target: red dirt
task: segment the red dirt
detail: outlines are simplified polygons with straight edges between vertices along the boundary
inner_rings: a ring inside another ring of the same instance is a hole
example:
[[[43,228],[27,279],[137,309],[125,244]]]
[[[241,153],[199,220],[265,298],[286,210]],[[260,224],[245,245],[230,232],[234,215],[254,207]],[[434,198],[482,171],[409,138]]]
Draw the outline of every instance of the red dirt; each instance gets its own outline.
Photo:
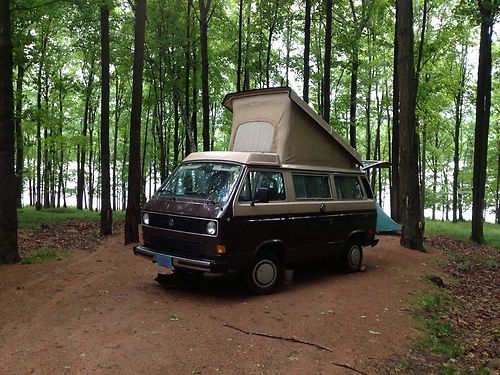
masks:
[[[347,275],[333,271],[325,264],[307,266],[295,271],[293,282],[271,296],[254,296],[246,293],[237,274],[204,276],[201,284],[180,289],[159,285],[154,280],[158,270],[150,261],[133,255],[130,246],[123,246],[121,235],[108,238],[95,252],[75,251],[71,257],[55,262],[29,265],[0,266],[0,374],[107,373],[133,374],[142,373],[201,374],[274,374],[278,373],[351,374],[356,372],[336,366],[332,362],[349,365],[368,374],[388,372],[386,358],[406,353],[411,339],[415,334],[415,323],[406,310],[414,292],[430,286],[420,278],[423,273],[439,273],[427,254],[400,248],[398,237],[382,237],[378,247],[365,249],[365,272]],[[245,334],[228,327],[224,323],[246,331],[293,337],[330,348],[330,352],[305,344]]]

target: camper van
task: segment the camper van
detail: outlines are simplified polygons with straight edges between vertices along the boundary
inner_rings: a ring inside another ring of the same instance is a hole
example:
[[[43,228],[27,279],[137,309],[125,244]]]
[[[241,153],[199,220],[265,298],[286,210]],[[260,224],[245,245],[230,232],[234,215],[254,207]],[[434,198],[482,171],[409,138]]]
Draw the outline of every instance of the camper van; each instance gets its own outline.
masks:
[[[313,259],[336,258],[349,273],[360,269],[363,257],[363,246],[376,246],[376,204],[357,152],[350,146],[290,88],[274,88],[240,92],[227,95],[223,104],[234,114],[228,152],[193,152],[182,161],[142,209],[141,244],[134,248],[134,252],[176,272],[200,272],[223,273],[232,270],[241,270],[251,291],[258,293],[272,293],[283,283],[285,269]]]

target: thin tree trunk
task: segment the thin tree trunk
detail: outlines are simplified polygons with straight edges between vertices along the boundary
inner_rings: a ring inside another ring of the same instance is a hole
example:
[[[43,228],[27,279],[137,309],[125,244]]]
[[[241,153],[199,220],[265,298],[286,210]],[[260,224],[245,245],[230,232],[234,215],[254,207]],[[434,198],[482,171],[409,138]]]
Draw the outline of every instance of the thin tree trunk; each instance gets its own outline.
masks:
[[[477,89],[476,104],[476,118],[474,152],[473,191],[472,220],[472,230],[471,239],[478,243],[484,243],[484,235],[483,231],[485,199],[486,170],[487,164],[488,138],[491,101],[491,86],[492,54],[491,50],[493,26],[493,16],[489,1],[479,0],[479,7],[481,18],[481,34],[479,52],[479,59]]]
[[[400,180],[399,169],[400,153],[400,145],[399,141],[400,137],[399,105],[400,101],[399,94],[399,78],[397,66],[399,51],[399,44],[397,36],[397,32],[400,26],[399,23],[399,10],[397,5],[396,7],[396,15],[394,41],[393,72],[393,94],[392,141],[392,154],[391,183],[392,183],[390,192],[391,202],[391,218],[400,224],[401,220],[400,193]]]
[[[11,27],[9,1],[0,1],[0,177],[0,190],[2,193],[0,195],[0,263],[10,264],[20,260],[18,249],[18,226],[16,206],[16,180],[14,166],[15,129],[13,107],[13,81],[12,83],[13,63],[11,37]]]
[[[36,117],[37,131],[37,164],[36,169],[37,173],[36,192],[36,210],[41,210],[42,206],[41,193],[41,178],[42,180],[41,171],[42,158],[41,131],[41,123],[42,107],[41,103],[42,97],[42,75],[46,49],[48,39],[48,35],[42,32],[41,51],[41,57],[39,63],[37,77],[37,113]]]
[[[203,146],[203,151],[209,151],[210,147],[210,138],[209,127],[210,123],[209,92],[209,79],[208,42],[208,37],[207,33],[208,29],[208,13],[211,7],[211,0],[199,0],[199,15],[200,37],[201,59],[201,71],[202,93],[202,102],[203,124],[202,128]]]
[[[497,176],[496,189],[495,210],[496,215],[495,218],[495,222],[496,224],[500,224],[500,135],[497,144],[497,151],[498,155],[497,162]]]
[[[103,3],[100,10],[101,30],[101,132],[100,137],[101,153],[101,198],[100,231],[101,235],[108,235],[112,234],[112,215],[110,191],[110,160],[109,137],[109,113],[110,91],[110,76],[109,69],[110,59],[109,36],[109,9],[107,4]]]
[[[125,225],[125,245],[134,242],[138,242],[139,238],[140,211],[141,185],[140,150],[141,146],[140,142],[141,124],[142,89],[144,58],[144,41],[146,10],[146,0],[135,0],[135,30],[134,55],[132,101],[130,130],[129,164],[128,183],[128,195]]]
[[[453,183],[452,200],[453,222],[457,222],[458,200],[458,189],[459,171],[460,143],[459,145],[460,137],[460,131],[463,113],[463,102],[465,87],[466,61],[467,47],[462,47],[466,50],[463,51],[461,66],[461,73],[460,84],[458,92],[454,99],[455,101],[455,118],[454,141],[454,158]]]
[[[271,54],[272,38],[276,27],[277,21],[277,17],[279,6],[279,0],[275,0],[275,7],[272,21],[271,22],[269,29],[267,44],[266,61],[266,87],[269,87],[270,83],[270,66]]]
[[[239,21],[238,25],[239,29],[238,30],[238,46],[237,67],[237,92],[241,91],[241,81],[242,59],[242,39],[243,17],[243,0],[239,0]]]
[[[22,201],[24,186],[23,174],[24,170],[24,140],[22,124],[22,106],[23,84],[25,69],[24,62],[20,62],[18,66],[16,85],[16,103],[15,122],[16,144],[16,178],[17,200],[17,207],[22,208]]]
[[[304,33],[304,41],[303,74],[303,99],[307,104],[309,101],[309,87],[310,65],[310,50],[311,16],[311,0],[305,0],[305,10]]]
[[[331,54],[332,24],[332,6],[333,8],[332,0],[326,0],[326,17],[325,40],[324,70],[323,79],[323,118],[328,124],[330,120],[330,85],[331,63]]]
[[[250,26],[251,16],[250,18],[251,12],[251,1],[247,1],[247,9],[246,11],[247,15],[246,26],[246,45],[245,50],[244,73],[244,77],[243,90],[249,90],[250,86],[250,69],[249,65],[250,53],[249,54],[250,46],[250,41],[251,35]]]
[[[115,106],[114,121],[114,125],[113,156],[113,210],[118,210],[117,191],[117,170],[118,148],[118,143],[119,123],[121,111],[121,106],[122,94],[120,89],[119,80],[119,76],[116,72],[115,97]]]

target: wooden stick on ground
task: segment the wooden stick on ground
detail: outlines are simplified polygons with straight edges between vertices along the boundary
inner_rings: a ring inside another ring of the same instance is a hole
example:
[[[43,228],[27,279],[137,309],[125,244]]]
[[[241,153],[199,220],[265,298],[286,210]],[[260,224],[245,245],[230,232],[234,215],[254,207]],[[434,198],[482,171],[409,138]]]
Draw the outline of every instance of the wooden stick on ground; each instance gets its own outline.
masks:
[[[247,331],[237,327],[231,325],[227,323],[223,323],[224,326],[235,330],[249,335],[253,335],[270,338],[293,342],[300,343],[315,347],[322,350],[328,351],[333,353],[333,350],[325,346],[315,343],[310,342],[294,337],[290,337],[275,335],[264,333]],[[367,374],[347,364],[338,363],[331,361],[333,365],[351,370],[359,374],[363,375],[367,375]]]

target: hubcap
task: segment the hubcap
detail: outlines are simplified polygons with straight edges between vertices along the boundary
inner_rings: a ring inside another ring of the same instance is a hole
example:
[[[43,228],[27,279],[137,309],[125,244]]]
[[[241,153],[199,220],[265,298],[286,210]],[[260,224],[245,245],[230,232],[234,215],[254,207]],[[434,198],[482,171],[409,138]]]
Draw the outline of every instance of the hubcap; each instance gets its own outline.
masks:
[[[349,259],[350,263],[353,267],[357,267],[359,265],[361,258],[361,252],[360,248],[356,245],[355,245],[351,247],[349,253]]]
[[[276,280],[277,272],[276,265],[272,262],[266,259],[262,259],[256,264],[254,268],[253,277],[255,284],[261,287],[265,287],[271,285]]]

